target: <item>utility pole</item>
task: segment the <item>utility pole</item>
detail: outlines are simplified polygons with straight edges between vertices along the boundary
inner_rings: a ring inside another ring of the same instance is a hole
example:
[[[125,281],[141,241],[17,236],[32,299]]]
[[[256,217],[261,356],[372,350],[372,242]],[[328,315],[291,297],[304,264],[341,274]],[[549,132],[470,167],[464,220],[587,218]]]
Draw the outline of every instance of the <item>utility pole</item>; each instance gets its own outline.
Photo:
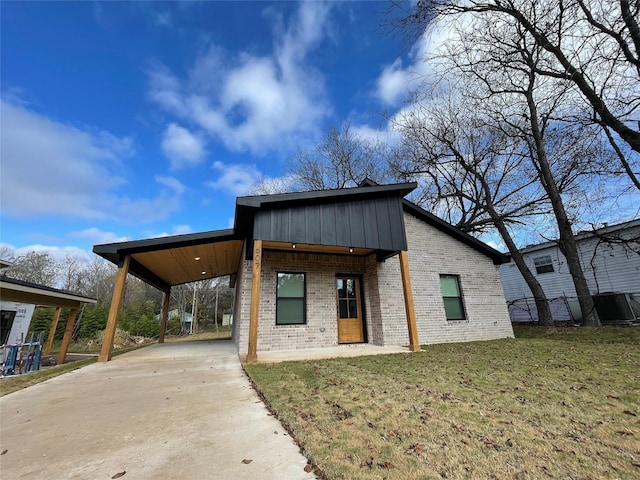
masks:
[[[218,325],[218,301],[219,279],[217,279],[215,289],[215,300],[214,317],[216,332],[220,331],[219,330]]]
[[[192,306],[192,316],[191,329],[190,334],[198,333],[197,332],[196,320],[197,314],[197,282],[194,282],[194,288]]]

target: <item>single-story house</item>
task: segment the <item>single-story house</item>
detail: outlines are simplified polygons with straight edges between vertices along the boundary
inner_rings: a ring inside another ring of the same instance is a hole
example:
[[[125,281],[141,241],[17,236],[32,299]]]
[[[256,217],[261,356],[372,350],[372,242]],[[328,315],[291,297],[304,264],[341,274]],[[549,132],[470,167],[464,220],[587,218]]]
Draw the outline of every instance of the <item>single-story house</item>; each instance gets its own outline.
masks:
[[[379,185],[366,181],[356,188],[240,197],[236,201],[234,228],[207,232],[94,246],[93,252],[120,266],[101,359],[106,362],[110,358],[109,331],[114,331],[127,272],[165,292],[165,312],[168,307],[168,295],[173,285],[230,274],[235,293],[232,335],[241,357],[255,362],[260,351],[329,347],[341,344],[409,345],[410,350],[419,350],[421,344],[479,340],[514,337],[498,272],[498,265],[509,260],[506,256],[403,198],[416,187],[415,183]]]
[[[606,226],[595,230],[579,232],[576,236],[578,251],[583,271],[602,322],[618,323],[628,321],[640,320],[640,219],[630,221]],[[564,257],[556,241],[550,241],[522,248],[522,253],[525,261],[541,285],[550,304],[554,320],[576,322],[581,320],[581,312],[573,281]],[[537,321],[537,312],[531,292],[515,263],[511,262],[500,265],[500,273],[512,321],[517,322],[526,322]]]

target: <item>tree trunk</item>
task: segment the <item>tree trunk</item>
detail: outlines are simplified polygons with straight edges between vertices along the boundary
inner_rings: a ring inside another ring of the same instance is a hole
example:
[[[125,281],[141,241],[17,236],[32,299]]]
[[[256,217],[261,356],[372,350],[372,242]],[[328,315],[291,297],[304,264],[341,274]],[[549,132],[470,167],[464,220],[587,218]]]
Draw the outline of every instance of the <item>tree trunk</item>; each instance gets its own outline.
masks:
[[[538,315],[538,321],[541,326],[551,326],[554,324],[550,306],[543,289],[532,272],[527,265],[521,252],[515,245],[510,235],[506,229],[503,222],[495,222],[496,226],[506,244],[511,255],[515,263],[532,293],[534,298]]]
[[[527,265],[520,251],[513,240],[510,233],[506,227],[505,223],[496,210],[491,197],[489,187],[485,179],[474,170],[473,172],[481,183],[485,198],[485,208],[506,245],[515,263],[532,293],[536,304],[539,324],[543,326],[553,326],[553,319],[549,303],[542,287]],[[465,169],[470,170],[465,164]]]
[[[526,94],[527,102],[530,113],[530,121],[535,144],[536,156],[543,186],[549,197],[559,230],[559,242],[560,248],[567,261],[567,265],[571,274],[580,306],[583,323],[588,326],[601,326],[580,261],[577,244],[559,191],[555,182],[547,156],[540,129],[536,106],[532,91],[530,88]]]

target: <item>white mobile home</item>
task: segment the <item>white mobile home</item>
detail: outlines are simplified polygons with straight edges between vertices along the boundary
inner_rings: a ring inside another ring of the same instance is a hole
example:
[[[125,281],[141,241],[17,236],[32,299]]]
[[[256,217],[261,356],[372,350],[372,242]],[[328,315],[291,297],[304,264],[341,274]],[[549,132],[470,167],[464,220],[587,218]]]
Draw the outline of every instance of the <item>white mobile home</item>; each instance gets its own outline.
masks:
[[[590,231],[578,233],[577,237],[582,267],[602,321],[614,321],[640,319],[640,219],[639,219]],[[556,242],[546,242],[524,248],[523,252],[525,260],[543,288],[547,298],[550,302],[555,321],[580,321],[581,314],[573,282],[564,257]],[[500,266],[500,274],[512,321],[536,321],[537,316],[531,292],[515,264],[512,260]]]

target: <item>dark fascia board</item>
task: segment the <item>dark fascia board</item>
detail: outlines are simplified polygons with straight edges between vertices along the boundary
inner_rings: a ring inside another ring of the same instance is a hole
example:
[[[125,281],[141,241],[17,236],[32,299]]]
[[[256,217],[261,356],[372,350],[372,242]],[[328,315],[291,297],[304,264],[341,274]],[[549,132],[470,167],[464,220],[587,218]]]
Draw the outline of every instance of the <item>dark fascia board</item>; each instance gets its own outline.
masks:
[[[279,194],[238,197],[236,201],[236,207],[234,223],[236,233],[245,238],[251,238],[253,234],[253,215],[255,210],[265,207],[281,207],[291,204],[310,204],[344,200],[357,198],[390,195],[396,194],[403,197],[418,187],[416,182],[382,185],[374,185],[367,183],[357,187],[337,189],[300,192],[285,193]]]
[[[224,229],[195,233],[122,242],[94,245],[93,252],[117,264],[118,257],[122,255],[140,253],[205,244],[210,243],[214,243],[231,240],[240,240],[233,229]]]
[[[237,206],[260,208],[264,206],[281,205],[300,202],[307,203],[322,202],[328,200],[333,200],[350,199],[360,196],[377,196],[387,194],[397,193],[403,197],[412,191],[417,187],[417,182],[408,183],[357,187],[349,188],[288,193],[269,195],[239,197],[235,200]]]
[[[32,293],[56,299],[66,300],[81,303],[89,303],[93,304],[97,303],[97,299],[90,297],[86,297],[78,293],[66,290],[49,287],[34,283],[16,279],[2,275],[0,278],[0,284],[4,284],[3,287],[7,291],[13,290],[23,292]]]
[[[403,198],[403,206],[404,210],[454,238],[462,242],[487,256],[492,259],[494,264],[498,265],[510,262],[509,256],[498,251],[472,236],[462,231],[445,221]]]
[[[168,293],[172,286],[168,284],[154,274],[145,267],[135,260],[136,259],[131,258],[128,272],[143,281],[163,292]]]

